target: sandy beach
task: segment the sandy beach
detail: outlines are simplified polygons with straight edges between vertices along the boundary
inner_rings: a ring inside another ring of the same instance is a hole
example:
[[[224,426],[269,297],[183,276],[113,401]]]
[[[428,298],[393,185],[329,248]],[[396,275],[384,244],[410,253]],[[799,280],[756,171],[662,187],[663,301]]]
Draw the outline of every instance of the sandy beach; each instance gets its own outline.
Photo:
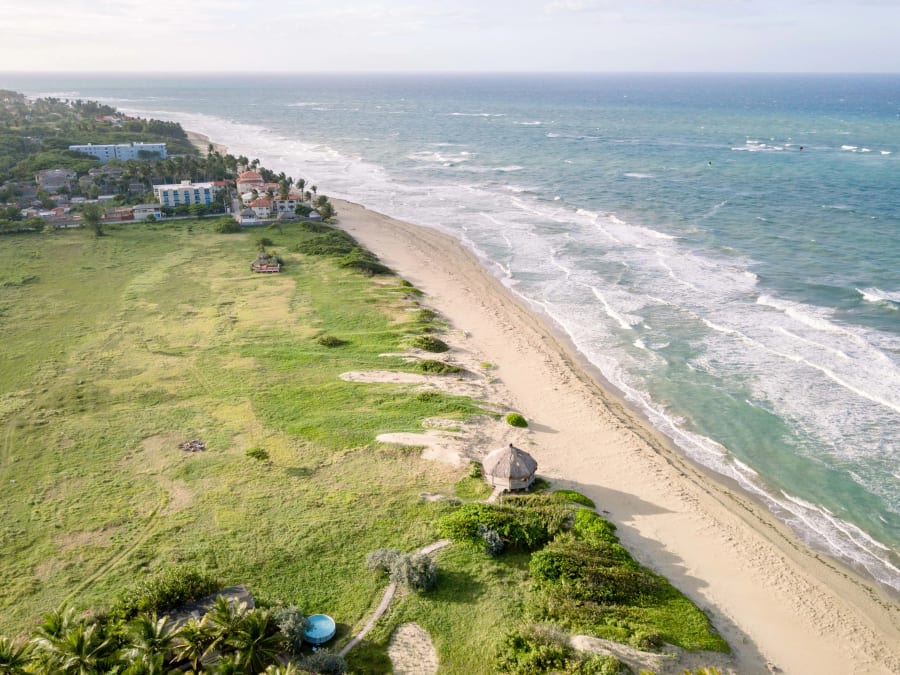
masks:
[[[569,345],[482,267],[476,257],[452,238],[434,230],[394,220],[351,203],[335,200],[340,225],[427,295],[426,302],[450,321],[455,354],[468,362],[493,364],[490,395],[498,402],[525,415],[531,424],[527,431],[504,429],[480,431],[479,448],[489,449],[510,440],[520,443],[539,461],[539,473],[559,486],[570,487],[588,495],[617,526],[622,541],[639,561],[668,578],[705,610],[734,651],[726,669],[739,673],[783,672],[801,674],[900,673],[900,606],[886,591],[805,547],[759,503],[679,455],[670,444],[594,378]]]

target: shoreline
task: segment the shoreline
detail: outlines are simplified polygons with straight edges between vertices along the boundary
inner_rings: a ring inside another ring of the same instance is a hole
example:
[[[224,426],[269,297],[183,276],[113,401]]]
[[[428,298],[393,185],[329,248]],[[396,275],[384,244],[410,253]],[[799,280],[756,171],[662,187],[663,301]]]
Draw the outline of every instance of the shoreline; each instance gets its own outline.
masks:
[[[506,388],[510,406],[534,421],[528,433],[541,474],[590,496],[617,526],[623,543],[639,561],[663,575],[705,610],[733,649],[736,672],[892,673],[900,670],[900,608],[887,590],[839,562],[812,551],[766,508],[736,484],[687,458],[605,382],[563,334],[500,283],[460,241],[437,230],[393,219],[348,201],[335,199],[339,224],[396,271],[426,293],[428,302],[466,336],[464,348],[497,365],[496,374]]]

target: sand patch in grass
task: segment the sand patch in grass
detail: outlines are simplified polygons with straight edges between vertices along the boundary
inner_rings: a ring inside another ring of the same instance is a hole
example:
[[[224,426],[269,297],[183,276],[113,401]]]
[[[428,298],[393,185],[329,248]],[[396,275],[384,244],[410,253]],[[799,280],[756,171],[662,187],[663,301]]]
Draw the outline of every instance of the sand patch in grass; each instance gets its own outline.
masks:
[[[438,672],[438,657],[428,632],[416,623],[406,623],[397,627],[392,636],[387,651],[388,655],[392,663],[394,675],[431,675]]]

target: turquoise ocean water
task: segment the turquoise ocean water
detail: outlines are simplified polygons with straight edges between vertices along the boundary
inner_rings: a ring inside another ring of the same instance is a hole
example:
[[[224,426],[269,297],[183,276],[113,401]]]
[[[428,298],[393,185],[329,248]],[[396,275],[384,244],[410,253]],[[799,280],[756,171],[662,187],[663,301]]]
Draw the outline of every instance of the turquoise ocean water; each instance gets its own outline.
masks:
[[[326,194],[352,199],[385,213],[452,233],[477,252],[489,270],[566,333],[589,361],[687,455],[736,481],[764,502],[809,545],[900,591],[900,76],[651,75],[431,76],[0,76],[0,86],[39,95],[100,100],[137,114],[178,121],[277,171],[305,178]]]

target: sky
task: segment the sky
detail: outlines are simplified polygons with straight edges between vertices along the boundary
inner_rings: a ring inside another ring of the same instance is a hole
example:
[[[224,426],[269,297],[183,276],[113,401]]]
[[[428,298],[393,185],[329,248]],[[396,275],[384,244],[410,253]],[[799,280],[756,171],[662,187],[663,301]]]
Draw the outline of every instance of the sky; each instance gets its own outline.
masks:
[[[554,71],[582,72],[900,72],[900,0],[446,0],[442,2],[398,0],[267,0],[0,0],[0,71],[302,72],[439,71],[467,72]]]

